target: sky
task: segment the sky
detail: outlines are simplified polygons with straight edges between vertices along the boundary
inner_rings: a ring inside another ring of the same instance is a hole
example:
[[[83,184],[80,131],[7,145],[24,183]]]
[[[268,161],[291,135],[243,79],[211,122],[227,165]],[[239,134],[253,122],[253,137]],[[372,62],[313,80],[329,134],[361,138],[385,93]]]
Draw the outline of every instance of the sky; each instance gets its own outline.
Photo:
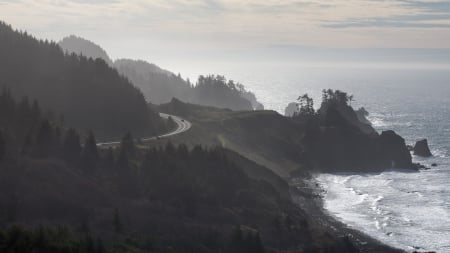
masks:
[[[45,38],[57,41],[70,34],[77,35],[98,43],[114,58],[152,58],[158,60],[173,57],[191,57],[249,50],[261,50],[280,47],[353,48],[450,48],[450,1],[434,0],[260,0],[66,0],[0,0],[0,19],[18,29],[25,30],[39,38]]]

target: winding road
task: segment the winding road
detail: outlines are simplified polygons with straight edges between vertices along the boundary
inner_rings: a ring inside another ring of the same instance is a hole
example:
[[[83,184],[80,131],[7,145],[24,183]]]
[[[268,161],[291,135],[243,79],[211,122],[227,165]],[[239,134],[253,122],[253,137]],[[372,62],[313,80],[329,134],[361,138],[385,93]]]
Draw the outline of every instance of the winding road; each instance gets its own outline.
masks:
[[[177,124],[177,128],[171,132],[165,134],[141,139],[142,142],[147,142],[160,139],[162,138],[166,138],[172,136],[180,134],[189,130],[192,126],[190,122],[183,119],[177,116],[167,114],[163,113],[160,113],[160,117],[167,119],[172,118],[175,123]],[[97,146],[101,147],[108,146],[115,146],[120,145],[120,141],[115,141],[113,142],[107,142],[97,143]]]

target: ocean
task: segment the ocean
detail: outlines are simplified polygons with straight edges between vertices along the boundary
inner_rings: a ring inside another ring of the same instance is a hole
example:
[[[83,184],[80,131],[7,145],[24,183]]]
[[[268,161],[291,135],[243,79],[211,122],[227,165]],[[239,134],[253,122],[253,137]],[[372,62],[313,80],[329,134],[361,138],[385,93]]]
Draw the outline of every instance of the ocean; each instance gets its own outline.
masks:
[[[193,79],[199,74],[222,74],[245,85],[249,90],[253,91],[266,108],[283,113],[287,104],[296,100],[298,96],[308,92],[315,100],[316,106],[320,105],[321,89],[339,89],[354,95],[355,100],[351,105],[356,108],[363,106],[370,113],[369,118],[376,130],[392,129],[405,138],[407,144],[413,144],[421,138],[427,138],[434,157],[430,158],[413,157],[414,161],[429,166],[434,162],[439,165],[430,169],[417,172],[388,170],[382,173],[357,174],[320,174],[316,179],[325,191],[323,195],[325,208],[329,213],[352,228],[359,230],[387,244],[406,250],[433,250],[439,252],[450,252],[450,71],[450,67],[437,65],[389,64],[367,64],[357,63],[329,64],[260,63],[190,65],[182,67],[182,74],[189,76]]]

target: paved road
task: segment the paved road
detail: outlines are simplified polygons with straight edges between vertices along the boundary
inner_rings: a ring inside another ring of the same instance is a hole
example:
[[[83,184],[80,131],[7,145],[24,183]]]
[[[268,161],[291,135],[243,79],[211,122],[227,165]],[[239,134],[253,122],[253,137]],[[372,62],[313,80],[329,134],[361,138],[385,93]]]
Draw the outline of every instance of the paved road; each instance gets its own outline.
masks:
[[[142,142],[146,142],[168,137],[172,136],[188,131],[191,127],[191,123],[177,116],[166,114],[164,113],[160,113],[160,116],[165,119],[167,119],[171,117],[177,125],[177,128],[171,132],[162,135],[145,138],[140,139]],[[109,146],[115,146],[120,145],[120,141],[116,141],[112,142],[109,142],[97,143],[97,146],[102,146],[100,147]]]

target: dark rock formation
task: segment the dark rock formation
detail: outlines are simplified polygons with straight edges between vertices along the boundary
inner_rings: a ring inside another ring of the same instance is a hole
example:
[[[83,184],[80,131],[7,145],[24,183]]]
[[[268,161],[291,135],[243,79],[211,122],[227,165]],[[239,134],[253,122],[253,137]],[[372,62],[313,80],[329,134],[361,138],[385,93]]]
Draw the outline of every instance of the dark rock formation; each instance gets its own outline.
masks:
[[[383,165],[387,167],[400,168],[413,168],[412,159],[410,152],[408,150],[404,139],[391,130],[381,132],[379,139],[379,151],[382,159],[380,160],[384,162]],[[386,162],[391,163],[386,165]]]
[[[305,145],[307,153],[310,159],[318,168],[326,170],[338,171],[349,170],[362,172],[383,170],[388,168],[409,169],[419,169],[412,162],[412,158],[403,138],[392,131],[385,131],[379,134],[368,124],[365,124],[358,119],[356,113],[350,106],[332,104],[327,106],[323,106],[319,111],[319,122],[311,127],[309,127],[305,137]]]
[[[431,157],[432,155],[428,146],[428,144],[427,139],[425,139],[417,141],[413,149],[414,156],[415,155],[423,157]]]
[[[435,163],[431,164],[432,167],[435,167],[439,166]]]

